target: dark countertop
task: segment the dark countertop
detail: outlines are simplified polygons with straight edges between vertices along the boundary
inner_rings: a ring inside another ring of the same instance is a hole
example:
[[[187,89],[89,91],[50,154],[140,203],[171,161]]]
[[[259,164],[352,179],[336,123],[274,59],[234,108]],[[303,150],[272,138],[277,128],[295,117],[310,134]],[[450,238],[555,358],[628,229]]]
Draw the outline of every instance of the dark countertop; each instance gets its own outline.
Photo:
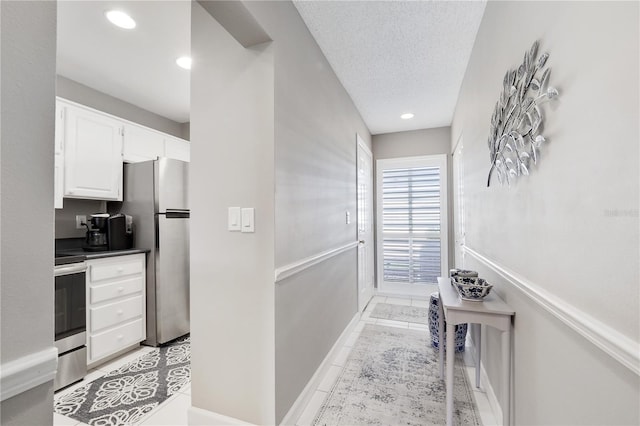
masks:
[[[113,250],[90,252],[92,251],[85,251],[81,248],[69,249],[57,250],[55,254],[56,257],[63,256],[85,256],[87,260],[127,255],[144,253],[148,253],[151,251],[148,249],[135,249]]]

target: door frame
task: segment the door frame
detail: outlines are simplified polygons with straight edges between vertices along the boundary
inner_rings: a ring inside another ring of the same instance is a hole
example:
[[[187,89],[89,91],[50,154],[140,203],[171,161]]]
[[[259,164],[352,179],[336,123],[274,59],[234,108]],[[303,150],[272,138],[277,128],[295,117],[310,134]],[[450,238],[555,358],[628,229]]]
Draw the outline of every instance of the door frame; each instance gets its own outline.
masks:
[[[373,296],[375,291],[375,234],[374,211],[374,185],[373,154],[360,136],[356,132],[356,139],[357,143],[356,150],[356,194],[360,185],[360,179],[359,168],[361,151],[369,157],[369,189],[365,206],[368,204],[369,208],[365,213],[369,216],[365,223],[368,221],[371,235],[370,241],[360,240],[360,211],[361,207],[359,197],[357,197],[357,218],[356,222],[357,228],[358,247],[357,286],[358,311],[362,313]],[[364,278],[361,273],[361,250],[369,250],[364,255],[366,264]],[[362,284],[362,278],[371,282]],[[367,287],[363,292],[361,289],[363,285]]]
[[[433,155],[404,157],[376,160],[376,255],[377,272],[376,285],[378,294],[428,297],[429,293],[433,290],[433,285],[427,284],[422,287],[403,284],[389,283],[385,285],[383,281],[383,258],[384,253],[383,248],[382,185],[382,173],[384,169],[395,165],[402,167],[423,166],[425,162],[437,163],[440,168],[441,183],[440,188],[440,195],[441,203],[440,208],[441,228],[440,237],[441,247],[441,276],[448,276],[449,262],[449,226],[448,213],[449,209],[448,180],[448,154],[437,154]]]

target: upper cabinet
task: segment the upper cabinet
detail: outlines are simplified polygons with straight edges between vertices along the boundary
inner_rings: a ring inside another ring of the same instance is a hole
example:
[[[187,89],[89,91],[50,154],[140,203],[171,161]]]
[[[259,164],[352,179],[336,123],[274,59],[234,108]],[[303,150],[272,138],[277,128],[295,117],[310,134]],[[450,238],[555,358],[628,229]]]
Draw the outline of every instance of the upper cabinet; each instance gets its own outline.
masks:
[[[63,141],[64,131],[64,107],[60,102],[56,102],[55,140],[54,145],[54,208],[59,209],[63,208],[64,179],[63,175],[64,171],[64,153],[63,149],[64,145]]]
[[[188,141],[166,135],[164,140],[165,156],[171,158],[188,162],[190,161],[190,144]]]
[[[55,195],[55,208],[63,208],[63,198],[73,198],[121,201],[123,192],[123,162],[137,162],[153,160],[159,157],[173,158],[188,162],[190,157],[190,145],[187,141],[63,99],[57,98],[56,105],[55,151],[55,173],[54,177]]]
[[[123,123],[109,116],[86,109],[70,105],[64,105],[64,197],[73,198],[108,200],[122,200],[122,159],[123,137]]]
[[[164,156],[164,134],[137,125],[129,124],[125,124],[124,133],[124,138],[123,161],[131,163],[152,160]]]

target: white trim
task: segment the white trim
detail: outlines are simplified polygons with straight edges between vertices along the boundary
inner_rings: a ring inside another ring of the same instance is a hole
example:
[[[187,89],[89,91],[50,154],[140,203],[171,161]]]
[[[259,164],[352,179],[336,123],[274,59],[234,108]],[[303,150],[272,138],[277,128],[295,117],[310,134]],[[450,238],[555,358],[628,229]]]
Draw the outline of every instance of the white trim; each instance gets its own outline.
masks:
[[[640,376],[640,344],[611,327],[547,291],[540,286],[532,282],[472,249],[463,245],[465,253],[469,254],[496,272],[524,294],[565,324],[578,333],[636,374]]]
[[[275,272],[275,283],[279,282],[308,268],[353,248],[357,247],[358,243],[359,242],[355,241],[346,244],[342,246],[325,251],[292,263],[276,269]]]
[[[504,425],[503,419],[503,415],[501,407],[497,397],[491,384],[483,364],[481,361],[480,371],[481,376],[480,379],[481,383],[481,387],[485,393],[497,425]]]
[[[298,397],[282,420],[281,425],[296,424],[321,382],[331,366],[333,361],[359,321],[361,316],[361,313],[356,313],[350,322],[344,330],[324,359]]]
[[[481,359],[480,368],[480,390],[483,390],[486,396],[493,415],[497,425],[503,425],[503,416],[500,404],[486,372]],[[474,340],[472,339],[467,339],[468,345],[473,351],[474,360],[476,360],[478,355]],[[473,377],[468,374],[469,370],[465,368],[469,382],[475,390],[475,376]],[[474,375],[475,373],[475,365],[474,367]]]
[[[373,162],[373,154],[371,150],[369,148],[364,142],[363,140],[358,133],[356,133],[357,143],[358,146],[362,148],[363,148],[364,151],[371,156]]]
[[[12,361],[2,364],[0,374],[0,400],[3,401],[47,382],[54,380],[56,375],[58,359],[58,352],[57,348],[53,346],[38,352],[32,353]]]
[[[188,417],[188,425],[195,426],[242,425],[253,425],[252,423],[248,423],[241,420],[192,406],[190,406],[187,411]]]

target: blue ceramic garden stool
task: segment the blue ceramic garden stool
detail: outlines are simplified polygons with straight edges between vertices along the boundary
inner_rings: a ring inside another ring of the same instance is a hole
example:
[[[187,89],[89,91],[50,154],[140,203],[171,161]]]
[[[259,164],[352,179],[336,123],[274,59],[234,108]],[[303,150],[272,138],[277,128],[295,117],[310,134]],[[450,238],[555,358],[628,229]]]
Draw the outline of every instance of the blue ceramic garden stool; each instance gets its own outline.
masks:
[[[431,346],[437,349],[439,348],[439,332],[438,328],[439,314],[439,293],[435,292],[430,295],[429,312],[429,326],[431,337]],[[459,324],[455,326],[455,352],[463,352],[465,349],[465,342],[467,331],[467,324]],[[446,347],[446,334],[442,339],[445,349]]]

